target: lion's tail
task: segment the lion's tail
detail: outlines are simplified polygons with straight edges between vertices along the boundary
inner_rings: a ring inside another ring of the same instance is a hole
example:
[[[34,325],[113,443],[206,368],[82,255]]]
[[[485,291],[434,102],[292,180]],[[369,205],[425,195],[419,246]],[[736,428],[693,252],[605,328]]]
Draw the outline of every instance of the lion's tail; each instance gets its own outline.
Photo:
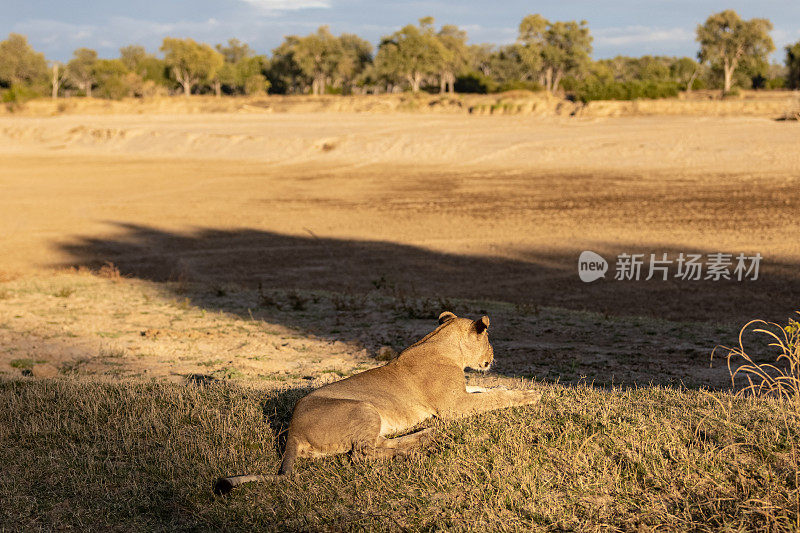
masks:
[[[213,492],[218,495],[223,495],[228,493],[235,488],[245,483],[258,482],[277,482],[285,480],[291,473],[298,451],[298,444],[296,439],[290,437],[287,442],[281,465],[278,474],[274,475],[242,475],[219,478],[215,483],[213,488]]]
[[[286,445],[282,461],[278,473],[280,475],[290,475],[298,453],[299,445],[298,440],[291,435],[287,439]]]
[[[279,475],[240,475],[220,478],[214,483],[213,492],[218,495],[224,495],[243,484],[253,482],[279,481],[285,478],[285,476]]]

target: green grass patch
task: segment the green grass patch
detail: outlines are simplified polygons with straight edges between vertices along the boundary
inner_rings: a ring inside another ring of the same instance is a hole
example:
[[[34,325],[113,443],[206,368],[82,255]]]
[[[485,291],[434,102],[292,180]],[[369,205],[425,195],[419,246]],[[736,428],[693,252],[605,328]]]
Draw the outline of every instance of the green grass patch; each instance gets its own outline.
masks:
[[[53,293],[53,296],[60,298],[67,298],[71,296],[75,293],[75,289],[71,287],[62,287]]]
[[[35,364],[39,364],[47,362],[44,360],[36,360],[29,358],[18,358],[10,361],[10,366],[14,368],[21,369],[31,369]]]
[[[596,100],[628,100],[669,98],[676,97],[680,91],[680,84],[673,82],[640,81],[636,80],[623,82],[615,81],[601,81],[592,79],[577,84],[574,89],[574,95],[577,100],[584,102]]]

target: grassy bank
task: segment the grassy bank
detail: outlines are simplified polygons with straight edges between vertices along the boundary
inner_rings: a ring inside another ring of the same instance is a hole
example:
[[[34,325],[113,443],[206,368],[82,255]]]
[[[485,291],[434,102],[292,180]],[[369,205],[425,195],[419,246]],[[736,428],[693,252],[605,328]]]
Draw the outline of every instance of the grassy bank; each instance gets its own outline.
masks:
[[[222,474],[272,472],[279,461],[275,436],[285,425],[301,389],[267,390],[223,384],[205,386],[142,382],[107,384],[77,380],[2,379],[0,389],[0,462],[4,469],[0,484],[0,528],[23,530],[56,528],[142,530],[233,529],[452,529],[567,529],[580,530],[657,528],[672,530],[787,529],[798,528],[797,455],[793,444],[800,438],[800,421],[782,416],[776,402],[656,387],[622,390],[542,385],[544,396],[540,406],[504,410],[458,421],[434,421],[435,440],[412,459],[351,464],[347,456],[300,462],[296,478],[289,482],[247,487],[223,499],[211,494],[212,479]]]
[[[791,91],[742,91],[735,97],[721,99],[718,91],[678,92],[676,86],[669,84],[612,84],[607,86],[586,86],[569,98],[549,95],[545,92],[518,90],[492,94],[464,94],[450,95],[401,93],[397,94],[344,96],[333,95],[313,96],[306,95],[216,98],[212,96],[129,98],[114,100],[78,97],[57,99],[39,98],[11,106],[0,106],[0,115],[49,116],[67,114],[137,114],[160,115],[210,113],[353,113],[413,113],[497,115],[564,116],[602,117],[612,116],[684,115],[689,116],[756,116],[776,118],[789,111],[798,109],[798,95]]]

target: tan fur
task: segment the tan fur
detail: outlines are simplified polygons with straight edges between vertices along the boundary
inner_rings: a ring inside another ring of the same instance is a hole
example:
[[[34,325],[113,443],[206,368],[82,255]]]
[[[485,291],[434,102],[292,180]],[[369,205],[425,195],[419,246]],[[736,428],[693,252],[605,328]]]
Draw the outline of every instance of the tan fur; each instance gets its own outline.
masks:
[[[439,316],[440,326],[385,365],[321,387],[303,398],[296,404],[288,432],[286,448],[278,476],[238,476],[219,480],[215,489],[222,493],[244,482],[276,479],[291,472],[295,459],[299,457],[318,457],[339,453],[352,452],[374,457],[387,458],[408,453],[429,436],[429,428],[402,437],[389,439],[385,435],[401,432],[431,417],[452,418],[502,408],[536,403],[541,395],[537,391],[471,388],[472,392],[466,387],[464,369],[468,367],[487,371],[493,360],[493,350],[488,340],[489,319],[485,316],[476,321],[457,317],[446,311]]]

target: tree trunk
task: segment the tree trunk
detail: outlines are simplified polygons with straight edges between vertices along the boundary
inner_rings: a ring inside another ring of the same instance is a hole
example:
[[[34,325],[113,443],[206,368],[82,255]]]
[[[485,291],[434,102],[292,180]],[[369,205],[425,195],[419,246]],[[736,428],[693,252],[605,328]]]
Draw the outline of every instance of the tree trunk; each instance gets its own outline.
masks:
[[[415,72],[409,76],[408,75],[408,79],[411,85],[412,91],[415,94],[419,92],[421,81],[421,75],[419,72]]]
[[[325,83],[325,77],[317,75],[313,78],[312,83],[312,95],[319,95],[323,94]]]
[[[730,62],[726,59],[723,66],[724,70],[724,80],[723,95],[728,93],[731,89],[732,81],[732,75],[735,68],[735,63]]]
[[[222,97],[221,96],[221,83],[219,80],[215,80],[214,82],[215,96],[218,98]]]
[[[699,74],[699,68],[696,68],[693,73],[689,80],[686,90],[687,93],[691,93],[693,89],[692,89],[694,81],[695,81]]]
[[[444,94],[446,92],[447,88],[447,77],[446,73],[442,72],[440,75],[440,94]]]
[[[552,93],[555,93],[558,89],[559,84],[563,76],[563,72],[559,68],[556,72],[553,82],[552,91]]]
[[[58,95],[58,89],[60,84],[59,79],[59,75],[58,73],[59,69],[58,65],[54,64],[52,70],[52,87],[51,96],[53,100],[57,99]]]
[[[192,79],[187,72],[180,72],[177,68],[173,68],[173,74],[175,78],[181,85],[183,89],[184,96],[189,97],[191,93],[191,89],[193,84],[193,80]]]
[[[553,69],[552,67],[548,67],[545,71],[545,88],[547,92],[552,93]]]
[[[454,73],[450,72],[447,73],[447,78],[446,82],[447,92],[452,95],[455,93],[454,89],[455,77]]]
[[[92,81],[87,81],[85,85],[85,91],[87,99],[92,97]]]

